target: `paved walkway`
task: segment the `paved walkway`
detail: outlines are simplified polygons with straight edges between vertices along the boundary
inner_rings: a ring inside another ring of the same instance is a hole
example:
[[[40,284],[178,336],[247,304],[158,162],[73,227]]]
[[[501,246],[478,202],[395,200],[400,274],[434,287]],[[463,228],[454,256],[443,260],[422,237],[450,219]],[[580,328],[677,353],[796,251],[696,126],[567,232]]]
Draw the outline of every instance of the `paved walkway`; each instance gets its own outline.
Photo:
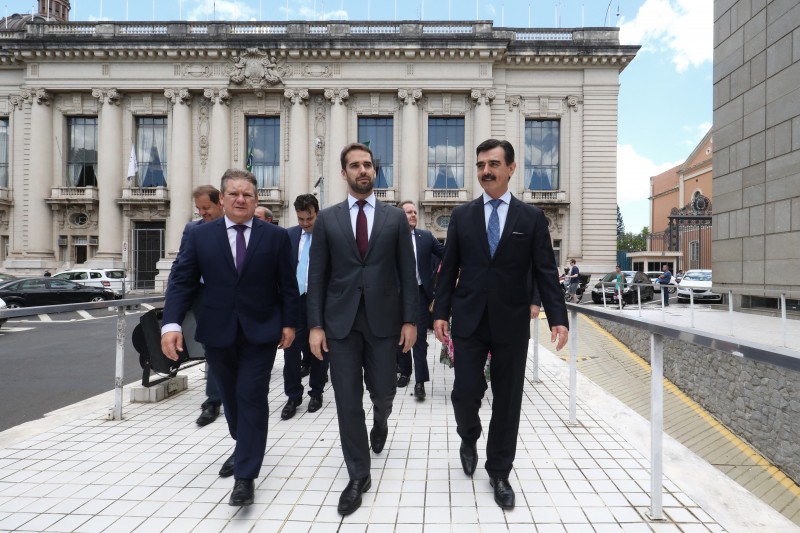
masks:
[[[125,404],[123,422],[105,420],[113,396],[107,394],[0,434],[0,531],[170,531],[390,532],[607,531],[800,531],[795,525],[672,439],[665,438],[664,522],[649,521],[648,425],[644,419],[583,377],[579,381],[578,426],[568,427],[567,366],[559,358],[542,348],[538,383],[533,383],[531,363],[528,367],[518,452],[511,481],[517,492],[517,509],[506,513],[495,505],[487,475],[480,467],[472,480],[463,474],[458,457],[459,439],[456,433],[449,398],[453,371],[433,361],[438,342],[430,351],[432,377],[426,402],[415,402],[410,388],[398,390],[386,450],[372,459],[373,488],[365,495],[363,508],[343,519],[336,513],[336,501],[348,478],[340,450],[332,391],[326,390],[324,408],[310,415],[302,405],[295,418],[281,422],[279,414],[283,401],[279,355],[270,394],[270,433],[262,474],[256,485],[256,505],[240,509],[227,505],[232,480],[217,477],[219,467],[232,448],[222,419],[201,429],[194,425],[204,388],[200,366],[187,370],[189,390],[158,404]],[[489,391],[481,416],[488,425],[491,397]],[[483,457],[484,438],[478,445]]]

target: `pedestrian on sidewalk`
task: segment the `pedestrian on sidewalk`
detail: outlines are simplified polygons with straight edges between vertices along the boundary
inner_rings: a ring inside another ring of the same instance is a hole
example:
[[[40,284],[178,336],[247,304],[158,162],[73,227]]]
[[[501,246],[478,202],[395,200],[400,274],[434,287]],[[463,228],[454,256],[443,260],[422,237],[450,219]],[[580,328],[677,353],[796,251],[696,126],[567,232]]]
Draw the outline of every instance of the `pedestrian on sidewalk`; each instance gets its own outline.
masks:
[[[658,276],[657,280],[661,288],[662,297],[664,306],[669,306],[669,286],[671,283],[672,275],[669,268],[669,264],[663,264],[662,269],[663,273]]]

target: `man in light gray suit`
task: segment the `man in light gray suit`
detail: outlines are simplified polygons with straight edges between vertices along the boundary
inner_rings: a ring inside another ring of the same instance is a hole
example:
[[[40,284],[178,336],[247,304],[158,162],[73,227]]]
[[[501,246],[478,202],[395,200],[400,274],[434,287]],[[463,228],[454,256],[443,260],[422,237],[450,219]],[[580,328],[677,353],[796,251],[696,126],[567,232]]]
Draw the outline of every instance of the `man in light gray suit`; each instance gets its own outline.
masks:
[[[339,500],[338,510],[343,516],[352,513],[361,505],[363,495],[371,486],[369,449],[363,405],[364,381],[367,385],[373,405],[373,426],[369,435],[369,443],[376,454],[382,452],[388,433],[388,420],[396,390],[395,355],[396,345],[408,352],[415,343],[418,300],[415,261],[407,220],[403,211],[377,200],[373,192],[376,174],[371,151],[364,144],[352,143],[341,151],[342,175],[348,186],[348,199],[320,212],[313,229],[308,278],[307,313],[310,351],[320,360],[327,351],[337,411],[342,449],[350,480]]]

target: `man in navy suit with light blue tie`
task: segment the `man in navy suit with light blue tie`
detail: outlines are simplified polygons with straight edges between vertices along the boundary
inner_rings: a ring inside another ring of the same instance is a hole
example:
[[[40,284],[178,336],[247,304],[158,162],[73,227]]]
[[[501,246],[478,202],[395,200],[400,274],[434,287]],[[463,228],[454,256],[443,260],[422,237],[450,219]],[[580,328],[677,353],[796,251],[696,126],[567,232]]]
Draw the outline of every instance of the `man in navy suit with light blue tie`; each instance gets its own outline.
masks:
[[[419,309],[417,321],[417,337],[411,353],[404,353],[398,349],[397,358],[400,375],[397,383],[397,387],[406,387],[409,382],[412,369],[412,353],[415,379],[414,395],[416,399],[421,401],[425,399],[426,393],[424,383],[430,380],[427,358],[428,345],[427,340],[427,332],[431,325],[430,304],[433,300],[434,284],[433,273],[438,263],[433,260],[434,256],[441,260],[444,252],[444,247],[433,235],[430,231],[422,230],[417,228],[418,216],[417,209],[413,201],[402,201],[399,206],[405,213],[409,223],[412,243],[415,254],[419,292]]]
[[[301,364],[306,354],[310,356],[309,398],[308,411],[314,413],[322,407],[323,391],[327,379],[328,363],[326,359],[320,360],[311,355],[308,340],[309,335],[306,316],[306,295],[308,283],[308,270],[313,228],[319,211],[319,202],[313,194],[301,194],[293,202],[299,225],[288,228],[293,257],[297,258],[297,278],[300,295],[300,314],[295,340],[291,347],[284,350],[284,390],[288,399],[281,413],[281,419],[286,420],[292,418],[296,413],[296,409],[302,402],[303,390]]]
[[[226,460],[220,472],[221,477],[233,475],[235,480],[229,503],[236,506],[251,505],[254,500],[254,480],[259,474],[266,448],[268,415],[267,404],[268,385],[277,348],[288,348],[294,340],[299,312],[299,298],[294,260],[288,235],[285,229],[253,218],[257,201],[257,180],[246,170],[230,169],[222,176],[221,189],[225,211],[224,218],[200,225],[188,235],[179,263],[172,272],[165,298],[161,343],[161,349],[169,359],[176,360],[183,349],[183,338],[180,326],[202,278],[205,286],[202,308],[197,313],[196,340],[205,345],[207,361],[219,386],[230,433],[236,442],[234,453]]]

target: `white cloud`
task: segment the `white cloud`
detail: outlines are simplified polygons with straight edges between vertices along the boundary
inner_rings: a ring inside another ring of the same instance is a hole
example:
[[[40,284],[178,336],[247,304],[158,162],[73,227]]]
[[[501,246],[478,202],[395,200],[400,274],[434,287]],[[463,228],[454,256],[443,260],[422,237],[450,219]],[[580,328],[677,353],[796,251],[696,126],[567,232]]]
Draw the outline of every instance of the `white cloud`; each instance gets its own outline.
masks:
[[[635,148],[631,145],[618,145],[617,164],[617,200],[620,205],[647,199],[650,193],[650,177],[661,173],[683,162],[684,161],[657,163],[636,153]]]
[[[624,44],[641,44],[644,52],[661,52],[666,48],[671,55],[677,71],[682,72],[691,66],[697,66],[713,59],[713,2],[709,0],[646,0],[637,13],[635,18],[629,22],[623,20],[620,29],[620,41]]]
[[[189,9],[188,20],[224,20],[233,21],[242,20],[246,21],[258,16],[258,10],[250,7],[245,0],[198,0],[194,8]]]

